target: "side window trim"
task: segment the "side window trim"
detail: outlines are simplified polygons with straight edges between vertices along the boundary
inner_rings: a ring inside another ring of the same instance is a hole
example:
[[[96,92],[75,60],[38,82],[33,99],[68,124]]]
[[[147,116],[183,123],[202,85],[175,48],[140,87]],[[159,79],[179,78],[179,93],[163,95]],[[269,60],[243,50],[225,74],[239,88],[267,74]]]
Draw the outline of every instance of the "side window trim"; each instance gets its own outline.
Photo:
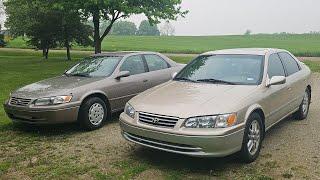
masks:
[[[280,60],[281,63],[284,71],[285,73],[285,77],[288,77],[288,73],[283,61],[280,56],[279,53],[273,53],[277,55]]]
[[[146,54],[142,54],[141,56],[143,60],[144,66],[146,71],[147,72],[145,73],[150,72],[150,70],[145,57]]]

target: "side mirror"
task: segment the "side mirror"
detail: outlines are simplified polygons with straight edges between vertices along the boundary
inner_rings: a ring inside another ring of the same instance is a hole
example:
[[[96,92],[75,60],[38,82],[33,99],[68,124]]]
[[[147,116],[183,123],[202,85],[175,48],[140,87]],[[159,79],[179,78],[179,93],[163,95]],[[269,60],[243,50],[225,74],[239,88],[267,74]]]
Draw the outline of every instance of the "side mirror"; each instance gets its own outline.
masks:
[[[269,87],[273,85],[278,85],[287,83],[286,82],[286,77],[284,76],[273,76],[272,78],[268,80],[267,85],[267,87]]]
[[[173,72],[175,73],[172,73],[171,77],[172,75],[172,79],[174,79],[177,74],[177,72]]]
[[[120,71],[116,77],[114,78],[120,80],[121,78],[130,76],[130,72],[128,71]]]

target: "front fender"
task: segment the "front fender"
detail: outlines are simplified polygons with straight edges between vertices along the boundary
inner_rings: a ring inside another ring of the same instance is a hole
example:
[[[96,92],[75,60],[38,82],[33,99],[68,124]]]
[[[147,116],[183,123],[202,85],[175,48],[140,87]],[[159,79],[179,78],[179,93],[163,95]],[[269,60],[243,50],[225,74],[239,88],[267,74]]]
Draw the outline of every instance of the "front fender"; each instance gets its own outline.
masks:
[[[264,110],[261,105],[257,104],[254,104],[250,106],[249,107],[246,112],[245,116],[244,120],[245,118],[245,123],[246,123],[250,115],[256,110],[261,110],[263,113],[264,115]]]
[[[84,93],[80,98],[81,103],[85,98],[86,98],[91,95],[96,94],[101,94],[105,96],[107,99],[108,97],[108,96],[104,91],[98,90],[94,90],[96,91],[92,91]]]

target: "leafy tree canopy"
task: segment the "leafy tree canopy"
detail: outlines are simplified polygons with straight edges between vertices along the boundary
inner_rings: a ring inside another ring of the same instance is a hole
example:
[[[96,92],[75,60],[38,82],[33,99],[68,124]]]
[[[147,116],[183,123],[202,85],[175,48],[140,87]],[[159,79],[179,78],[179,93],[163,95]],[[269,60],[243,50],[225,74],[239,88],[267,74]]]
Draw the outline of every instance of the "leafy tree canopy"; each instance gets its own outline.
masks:
[[[37,48],[43,50],[43,54],[47,59],[49,49],[54,48],[59,46],[67,48],[67,56],[70,60],[70,48],[73,42],[86,46],[92,44],[90,37],[92,31],[89,26],[87,26],[82,23],[82,19],[77,9],[75,9],[73,5],[63,1],[29,0],[7,0],[5,4],[8,17],[6,25],[10,29],[10,33],[16,36],[27,36],[29,40],[28,39],[27,43]]]
[[[161,19],[176,20],[180,16],[184,17],[187,13],[187,11],[183,11],[180,5],[182,0],[75,0],[75,4],[79,5],[80,10],[84,16],[88,17],[92,17],[94,25],[94,35],[95,49],[96,53],[101,52],[101,42],[110,32],[114,23],[121,18],[126,18],[134,14],[144,14],[152,24],[159,23]],[[106,20],[110,23],[100,35],[99,28],[100,30],[100,23],[102,20]]]

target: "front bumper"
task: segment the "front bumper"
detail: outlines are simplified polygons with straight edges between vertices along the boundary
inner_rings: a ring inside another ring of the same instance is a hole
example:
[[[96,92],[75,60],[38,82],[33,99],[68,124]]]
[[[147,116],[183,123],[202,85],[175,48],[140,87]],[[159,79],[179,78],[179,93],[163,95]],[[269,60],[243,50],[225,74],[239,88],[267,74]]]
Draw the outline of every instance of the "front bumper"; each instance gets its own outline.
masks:
[[[6,103],[3,105],[5,111],[7,115],[12,121],[17,122],[21,122],[31,124],[55,124],[71,122],[75,122],[77,119],[79,110],[79,106],[77,105],[73,105],[56,108],[37,109],[33,108],[25,107],[14,106],[9,104],[10,103]]]
[[[244,131],[244,128],[230,134],[220,136],[204,135],[186,135],[176,134],[158,131],[141,127],[127,123],[130,117],[123,113],[120,116],[120,126],[122,130],[122,134],[125,139],[132,142],[148,147],[169,152],[199,157],[223,157],[232,154],[241,150],[242,143]]]

